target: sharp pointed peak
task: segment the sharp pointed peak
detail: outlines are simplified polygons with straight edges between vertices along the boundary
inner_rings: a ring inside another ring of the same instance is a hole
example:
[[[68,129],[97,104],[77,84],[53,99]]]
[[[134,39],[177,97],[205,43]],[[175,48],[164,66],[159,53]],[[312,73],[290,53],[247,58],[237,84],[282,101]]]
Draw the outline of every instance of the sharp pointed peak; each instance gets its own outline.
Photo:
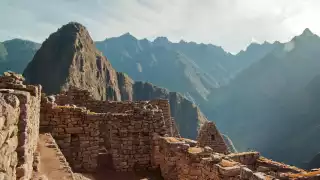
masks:
[[[308,35],[306,36],[314,35],[314,33],[308,28],[306,28],[302,33],[301,35]]]
[[[290,42],[294,41],[307,39],[317,37],[317,35],[312,32],[309,28],[306,28],[301,34],[294,37],[292,39]]]

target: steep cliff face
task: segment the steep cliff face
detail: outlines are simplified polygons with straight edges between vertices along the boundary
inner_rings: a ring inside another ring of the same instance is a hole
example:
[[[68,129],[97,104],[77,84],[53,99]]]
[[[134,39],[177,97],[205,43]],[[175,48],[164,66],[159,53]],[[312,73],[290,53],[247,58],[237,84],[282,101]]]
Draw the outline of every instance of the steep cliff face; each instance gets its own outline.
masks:
[[[134,82],[127,74],[119,72],[117,72],[118,85],[120,92],[122,101],[127,100],[132,101],[133,99],[133,86]]]
[[[208,121],[196,105],[191,102],[183,97],[180,93],[171,92],[169,97],[172,115],[175,118],[180,131],[180,134],[184,137],[192,139],[196,139],[196,138],[198,134],[199,128],[204,122]]]
[[[26,82],[33,84],[41,84],[45,93],[50,94],[54,94],[58,93],[62,90],[67,89],[70,85],[87,89],[91,92],[96,99],[103,99],[121,100],[120,89],[119,91],[116,71],[112,68],[110,64],[102,54],[102,53],[97,50],[88,32],[85,27],[78,23],[70,23],[63,26],[56,32],[50,35],[49,37],[42,45],[35,55],[32,61],[28,65],[23,74],[26,78]]]
[[[153,84],[147,82],[143,82],[137,81],[139,82],[135,82],[133,86],[134,100],[147,100],[159,98],[164,99],[169,99],[169,93],[170,93],[167,89],[158,87],[153,85]]]

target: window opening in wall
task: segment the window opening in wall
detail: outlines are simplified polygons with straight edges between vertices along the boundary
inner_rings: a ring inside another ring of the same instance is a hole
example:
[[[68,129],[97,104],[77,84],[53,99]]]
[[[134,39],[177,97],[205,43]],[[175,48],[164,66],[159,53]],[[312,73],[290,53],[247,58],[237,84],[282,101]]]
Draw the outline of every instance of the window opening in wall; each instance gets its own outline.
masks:
[[[76,144],[79,140],[79,138],[77,134],[71,134],[71,144]]]
[[[78,166],[81,161],[80,160],[79,154],[80,156],[79,152],[80,148],[80,140],[79,135],[75,134],[71,134],[70,151],[71,158],[71,162],[69,162],[72,167]]]
[[[215,135],[211,135],[211,140],[215,140]]]

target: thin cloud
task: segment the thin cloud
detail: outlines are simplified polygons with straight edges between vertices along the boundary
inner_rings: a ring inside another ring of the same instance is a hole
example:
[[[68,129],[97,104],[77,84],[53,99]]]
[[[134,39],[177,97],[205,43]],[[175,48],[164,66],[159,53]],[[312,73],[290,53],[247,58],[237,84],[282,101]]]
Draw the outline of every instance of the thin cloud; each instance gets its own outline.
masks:
[[[316,0],[207,0],[198,1],[190,0],[119,0],[115,1],[107,0],[57,0],[53,1],[45,0],[2,0],[0,3],[0,12],[5,15],[0,16],[1,27],[0,36],[0,40],[6,40],[15,37],[25,37],[31,40],[41,42],[59,27],[71,21],[78,21],[86,26],[94,40],[101,40],[109,37],[118,36],[124,33],[129,32],[139,38],[147,38],[151,39],[157,36],[167,36],[170,40],[177,41],[181,40],[210,43],[221,46],[228,51],[235,52],[246,48],[253,38],[260,42],[277,40],[286,41],[298,34],[308,27],[315,33],[320,33],[320,24],[317,23],[317,17],[320,17],[320,1]]]

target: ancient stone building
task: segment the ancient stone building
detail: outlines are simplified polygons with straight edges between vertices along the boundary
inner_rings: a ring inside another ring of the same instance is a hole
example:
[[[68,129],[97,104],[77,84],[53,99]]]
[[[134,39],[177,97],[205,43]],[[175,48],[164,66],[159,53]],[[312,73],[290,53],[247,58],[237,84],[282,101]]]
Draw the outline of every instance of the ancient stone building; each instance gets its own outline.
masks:
[[[170,112],[168,100],[136,101],[138,102],[126,101],[120,102],[95,100],[89,92],[72,87],[67,91],[57,95],[47,96],[41,93],[41,86],[24,85],[22,76],[12,73],[5,73],[0,79],[0,180],[39,180],[44,178],[53,179],[80,180],[80,176],[74,172],[91,173],[106,168],[123,173],[127,171],[143,171],[160,170],[162,177],[166,180],[217,180],[221,179],[248,180],[279,179],[320,179],[320,170],[316,169],[310,172],[264,158],[257,152],[229,153],[221,135],[216,128],[213,122],[204,123],[200,130],[197,141],[180,137]],[[101,163],[109,163],[108,167],[101,166]]]
[[[111,155],[114,168],[120,171],[130,171],[134,169],[145,169],[151,166],[151,160],[152,138],[153,133],[170,136],[178,136],[176,128],[172,127],[174,124],[170,115],[168,100],[160,100],[133,102],[129,101],[124,102],[100,101],[93,99],[87,91],[75,88],[71,88],[68,92],[55,96],[47,97],[43,97],[41,109],[41,131],[50,132],[56,140],[63,153],[74,170],[94,171],[97,166],[97,160],[100,149],[105,148]],[[71,106],[66,104],[75,104],[79,106]]]
[[[203,147],[208,146],[214,150],[214,152],[223,153],[223,154],[227,154],[229,153],[228,148],[222,136],[218,131],[214,123],[215,122],[205,122],[202,126],[198,136],[197,138],[198,144],[198,146]]]

